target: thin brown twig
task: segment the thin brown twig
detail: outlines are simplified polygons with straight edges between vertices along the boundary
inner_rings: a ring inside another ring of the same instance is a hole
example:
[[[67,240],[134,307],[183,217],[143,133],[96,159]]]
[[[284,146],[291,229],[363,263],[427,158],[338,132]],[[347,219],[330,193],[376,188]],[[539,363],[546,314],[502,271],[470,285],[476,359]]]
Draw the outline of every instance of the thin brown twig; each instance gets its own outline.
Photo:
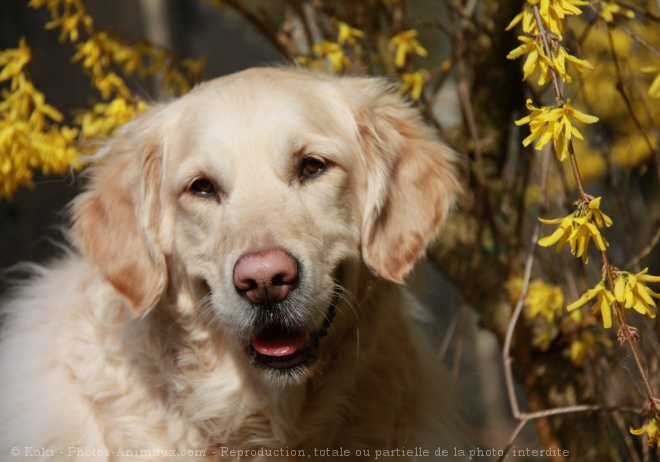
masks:
[[[270,24],[246,6],[239,0],[223,0],[223,4],[233,9],[258,30],[264,37],[268,39],[271,43],[281,55],[287,58],[291,58],[289,51],[277,37],[277,30]]]
[[[617,3],[626,8],[635,11],[636,14],[639,14],[648,19],[656,22],[660,22],[660,16],[657,16],[647,9],[638,5],[636,5],[626,1],[618,0]],[[656,3],[660,12],[660,2],[656,1]]]
[[[633,339],[623,314],[623,308],[620,302],[614,301],[613,306],[620,330],[623,334],[627,345],[642,381],[649,403],[651,403],[651,410],[657,413],[660,409],[654,409],[658,400],[655,396],[650,384],[648,378],[635,347]],[[614,292],[615,283],[608,257],[606,251],[601,251],[602,262],[606,279],[611,292]]]
[[[547,37],[547,32],[544,25],[543,21],[540,15],[539,7],[537,5],[533,5],[533,10],[535,17],[539,30],[539,34],[542,40],[544,46],[544,50],[549,60],[552,55],[550,46]],[[554,69],[550,68],[552,80],[555,96],[557,100],[563,102],[563,97],[559,82],[559,79]]]
[[[645,40],[636,33],[629,30],[616,23],[611,22],[606,19],[598,8],[594,8],[592,4],[592,11],[605,23],[609,26],[616,28],[633,39],[637,43],[645,47],[652,53],[656,55],[656,57],[660,58],[660,50]],[[658,17],[651,14],[647,11],[647,18],[655,20],[660,20]],[[632,9],[628,6],[627,8]],[[621,4],[623,5],[623,1]]]
[[[519,422],[508,441],[497,462],[503,462],[507,457],[517,437],[527,423],[531,421],[543,418],[574,413],[589,412],[623,412],[637,414],[641,414],[639,409],[629,407],[613,406],[591,405],[575,405],[529,413],[524,413],[520,414]]]
[[[660,241],[660,226],[658,226],[655,232],[648,245],[643,249],[633,258],[622,267],[626,268],[630,268],[638,265],[640,261],[646,257],[651,254],[651,253]]]
[[[503,359],[505,380],[507,392],[512,413],[515,418],[519,419],[521,414],[515,392],[512,365],[512,358],[510,353],[513,334],[524,305],[524,301],[528,290],[535,258],[537,244],[541,231],[541,223],[537,221],[533,230],[531,240],[531,248],[525,266],[522,289],[518,299],[508,326],[502,351]],[[549,148],[545,148],[543,155],[543,160],[541,174],[541,197],[539,205],[539,216],[543,215],[547,205],[547,181],[551,152]]]
[[[646,48],[657,57],[660,58],[660,49],[655,47],[635,33],[624,28],[617,24],[613,24],[617,29],[629,36],[637,43],[645,47]]]
[[[582,180],[581,176],[577,162],[577,158],[574,150],[572,141],[569,141],[568,145],[568,149],[570,164],[573,172],[577,187],[580,200],[584,200],[588,196]]]
[[[572,143],[569,139],[568,148],[569,156],[571,167],[572,168],[580,198],[582,201],[587,196],[578,166]],[[544,24],[540,14],[539,7],[534,4],[533,10],[539,30],[539,34],[543,43],[546,55],[549,59],[552,55],[550,46]],[[559,82],[559,78],[554,68],[550,68],[551,74],[556,101],[563,103],[563,96]]]

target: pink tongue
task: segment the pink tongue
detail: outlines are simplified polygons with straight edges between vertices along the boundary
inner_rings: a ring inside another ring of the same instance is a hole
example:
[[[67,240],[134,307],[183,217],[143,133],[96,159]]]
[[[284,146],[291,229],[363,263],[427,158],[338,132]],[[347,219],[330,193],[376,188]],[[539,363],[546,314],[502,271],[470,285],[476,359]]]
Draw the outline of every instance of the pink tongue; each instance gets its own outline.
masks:
[[[277,357],[287,356],[292,354],[299,350],[305,341],[305,334],[301,332],[292,334],[286,333],[268,334],[267,336],[259,335],[253,337],[252,344],[256,351],[263,355]]]

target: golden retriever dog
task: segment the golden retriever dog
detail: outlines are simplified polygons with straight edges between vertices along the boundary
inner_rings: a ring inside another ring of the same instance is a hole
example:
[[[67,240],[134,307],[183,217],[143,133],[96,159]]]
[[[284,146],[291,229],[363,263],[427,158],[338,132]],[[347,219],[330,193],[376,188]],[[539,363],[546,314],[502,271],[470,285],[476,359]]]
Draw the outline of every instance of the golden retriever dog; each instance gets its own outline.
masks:
[[[421,318],[420,309],[401,284],[431,241],[437,236],[459,190],[455,154],[440,142],[412,108],[390,93],[384,81],[368,78],[323,76],[293,69],[254,69],[206,82],[178,100],[150,108],[120,130],[93,159],[86,189],[71,203],[71,251],[50,265],[35,268],[32,275],[6,296],[0,350],[0,460],[113,461],[190,460],[411,460],[454,456],[457,434],[453,398],[415,320]]]

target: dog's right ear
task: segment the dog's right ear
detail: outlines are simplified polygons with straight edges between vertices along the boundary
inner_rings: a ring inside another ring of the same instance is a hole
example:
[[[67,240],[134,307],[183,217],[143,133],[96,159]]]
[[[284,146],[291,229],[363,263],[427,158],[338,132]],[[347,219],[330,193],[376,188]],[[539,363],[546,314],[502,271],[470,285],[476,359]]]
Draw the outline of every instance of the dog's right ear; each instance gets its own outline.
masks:
[[[89,182],[85,192],[78,196],[71,205],[73,225],[71,233],[75,243],[83,254],[115,289],[123,295],[134,313],[138,315],[145,313],[156,305],[165,291],[168,279],[164,253],[160,246],[157,232],[160,220],[160,194],[162,170],[162,141],[159,136],[160,128],[153,120],[154,114],[148,111],[122,128],[111,142],[98,154],[89,169]]]

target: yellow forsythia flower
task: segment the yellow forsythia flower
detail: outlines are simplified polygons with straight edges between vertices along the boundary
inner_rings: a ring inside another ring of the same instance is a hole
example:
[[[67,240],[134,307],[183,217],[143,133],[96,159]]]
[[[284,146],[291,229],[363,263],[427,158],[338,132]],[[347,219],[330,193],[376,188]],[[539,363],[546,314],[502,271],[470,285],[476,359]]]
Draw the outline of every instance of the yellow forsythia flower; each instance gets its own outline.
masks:
[[[2,69],[0,72],[0,82],[11,79],[19,75],[23,69],[31,60],[31,53],[29,48],[26,43],[25,38],[20,38],[18,48],[12,49],[7,49],[0,52],[0,66]],[[11,90],[15,90],[17,85],[15,82],[12,81]]]
[[[349,25],[342,21],[339,21],[337,25],[338,29],[338,33],[337,42],[341,45],[347,44],[352,46],[356,44],[356,39],[364,39],[364,32],[358,29],[350,27]]]
[[[124,98],[129,98],[131,93],[123,79],[113,72],[108,73],[99,77],[96,83],[97,88],[101,93],[102,99],[107,100],[114,94],[118,95]]]
[[[134,103],[122,98],[117,98],[107,104],[101,103],[96,104],[92,109],[83,113],[76,117],[76,122],[81,128],[81,135],[84,140],[105,138],[111,135],[113,131],[128,122],[139,112],[146,109],[146,105],[142,100]]]
[[[590,330],[585,329],[580,332],[575,339],[572,340],[570,347],[570,354],[571,362],[577,366],[583,366],[585,359],[589,356],[595,356],[599,344],[606,348],[612,348],[612,341],[606,336],[595,333]]]
[[[564,29],[564,20],[566,16],[573,15],[579,15],[583,12],[577,7],[587,5],[588,1],[576,0],[528,0],[524,6],[523,11],[516,16],[507,27],[506,30],[510,30],[518,24],[522,22],[523,32],[535,35],[539,33],[539,29],[532,7],[536,5],[539,9],[540,16],[546,30],[555,35],[561,40]]]
[[[180,64],[181,66],[186,72],[190,78],[194,81],[199,81],[202,77],[203,71],[206,63],[206,59],[202,56],[201,58],[195,59],[187,57],[182,60]],[[190,83],[187,84],[190,86]]]
[[[424,85],[425,80],[422,72],[418,71],[411,73],[403,73],[401,76],[401,85],[399,91],[401,95],[409,94],[412,100],[417,100],[421,97]]]
[[[534,13],[529,3],[525,3],[521,12],[517,15],[514,18],[505,29],[506,31],[513,29],[517,24],[521,23],[523,32],[534,35],[538,33],[538,27]]]
[[[578,308],[593,300],[595,298],[597,299],[592,309],[593,313],[601,312],[604,327],[609,329],[612,325],[612,321],[611,304],[615,302],[615,298],[606,287],[605,280],[601,280],[593,289],[589,289],[586,293],[582,295],[580,299],[573,303],[568,305],[567,309],[569,312]]]
[[[660,66],[646,66],[641,69],[643,73],[652,73],[657,75],[654,80],[649,89],[649,95],[654,98],[660,98]]]
[[[555,151],[558,158],[562,161],[568,157],[568,147],[573,135],[579,139],[583,139],[582,135],[573,124],[573,119],[589,124],[597,122],[599,118],[584,113],[573,108],[570,97],[565,104],[555,107],[548,107],[538,108],[534,107],[530,99],[527,100],[527,108],[533,113],[516,121],[516,125],[520,126],[526,124],[530,125],[531,134],[523,140],[523,145],[527,146],[536,139],[540,138],[534,149],[540,150],[552,139],[554,142]]]
[[[538,317],[544,318],[548,323],[552,323],[558,315],[562,313],[564,306],[564,296],[561,287],[539,280],[535,280],[530,282],[524,301],[526,309],[524,313],[526,318],[530,319]],[[507,281],[504,286],[510,294],[511,303],[516,303],[521,294],[523,280],[519,277]]]
[[[530,77],[538,66],[540,70],[539,85],[542,85],[551,80],[550,74],[552,66],[552,61],[547,57],[543,48],[538,38],[533,38],[525,36],[519,36],[518,39],[523,43],[507,55],[507,59],[515,59],[524,55],[528,55],[523,67],[523,81]]]
[[[547,284],[542,281],[532,281],[529,287],[525,302],[527,309],[525,312],[525,318],[543,317],[548,323],[553,323],[557,315],[562,313],[564,306],[564,297],[561,288],[558,286]]]
[[[561,41],[562,35],[565,17],[571,15],[579,15],[583,12],[577,7],[587,5],[588,1],[576,0],[527,0],[531,5],[539,5],[539,9],[540,15],[547,28],[551,32],[557,35]]]
[[[566,82],[571,82],[572,78],[567,72],[566,64],[570,62],[581,74],[587,70],[593,70],[593,66],[589,61],[581,59],[569,54],[563,46],[558,46],[552,49],[550,58],[547,56],[538,36],[534,38],[523,36],[517,37],[522,44],[510,52],[507,56],[508,59],[515,59],[524,55],[528,55],[523,67],[523,81],[531,76],[538,67],[539,71],[538,85],[544,85],[552,80],[552,71],[554,70],[559,78]]]
[[[553,341],[557,336],[559,330],[555,320],[564,311],[564,297],[560,287],[537,280],[533,280],[529,285],[524,301],[524,308],[523,315],[530,323],[533,345],[537,346],[540,351],[547,351]],[[521,294],[523,279],[519,277],[506,281],[505,287],[509,293],[512,304],[516,303]]]
[[[51,12],[53,19],[44,26],[46,30],[60,28],[59,41],[64,42],[67,38],[72,42],[76,42],[79,37],[79,29],[82,25],[89,34],[93,29],[93,19],[87,13],[81,0],[67,0],[62,10],[62,15],[58,14],[56,9],[51,6]],[[39,2],[31,2],[30,6],[37,8],[39,7],[34,5]]]
[[[610,23],[614,21],[613,15],[616,14],[625,16],[630,19],[634,18],[636,16],[632,10],[623,7],[616,3],[608,1],[601,0],[600,2],[601,9],[601,13],[606,22]]]
[[[532,103],[532,99],[528,99],[526,102],[527,109],[532,113],[514,122],[519,126],[526,124],[530,125],[531,134],[522,141],[523,145],[527,146],[537,138],[540,138],[534,149],[541,150],[553,137],[553,130],[547,125],[547,117],[552,109],[551,107],[536,108]]]
[[[601,196],[590,200],[587,205],[578,206],[575,212],[565,217],[547,220],[538,218],[543,224],[560,224],[552,235],[541,238],[537,243],[545,248],[556,244],[558,253],[562,251],[566,244],[570,244],[571,253],[577,258],[581,258],[586,265],[588,261],[588,246],[592,238],[599,250],[605,251],[609,244],[605,238],[601,235],[599,229],[612,226],[612,220],[600,210]]]
[[[580,73],[584,73],[587,70],[594,70],[593,66],[589,61],[581,59],[567,53],[564,47],[558,46],[556,53],[553,54],[552,60],[553,66],[560,78],[567,83],[573,82],[571,76],[567,74],[566,65],[567,62],[574,66]]]
[[[407,55],[416,54],[425,58],[428,54],[427,50],[417,41],[418,30],[412,29],[398,34],[391,38],[390,43],[395,49],[395,65],[399,70],[405,66]]]
[[[638,429],[636,429],[629,427],[630,433],[638,436],[646,433],[648,437],[647,444],[650,447],[655,447],[660,449],[660,429],[658,425],[658,421],[654,418],[649,418],[648,422]]]
[[[647,274],[648,267],[641,272],[635,275],[624,271],[620,271],[615,274],[615,290],[614,294],[617,301],[623,304],[625,309],[633,309],[643,315],[647,315],[651,318],[655,318],[656,314],[653,310],[656,304],[652,297],[660,300],[660,294],[654,292],[644,285],[643,282],[660,282],[660,277]]]
[[[319,56],[322,62],[326,61],[329,65],[330,71],[334,73],[338,72],[349,67],[350,63],[349,59],[345,56],[343,48],[337,43],[326,41],[324,41],[314,46],[311,51],[313,55]]]

